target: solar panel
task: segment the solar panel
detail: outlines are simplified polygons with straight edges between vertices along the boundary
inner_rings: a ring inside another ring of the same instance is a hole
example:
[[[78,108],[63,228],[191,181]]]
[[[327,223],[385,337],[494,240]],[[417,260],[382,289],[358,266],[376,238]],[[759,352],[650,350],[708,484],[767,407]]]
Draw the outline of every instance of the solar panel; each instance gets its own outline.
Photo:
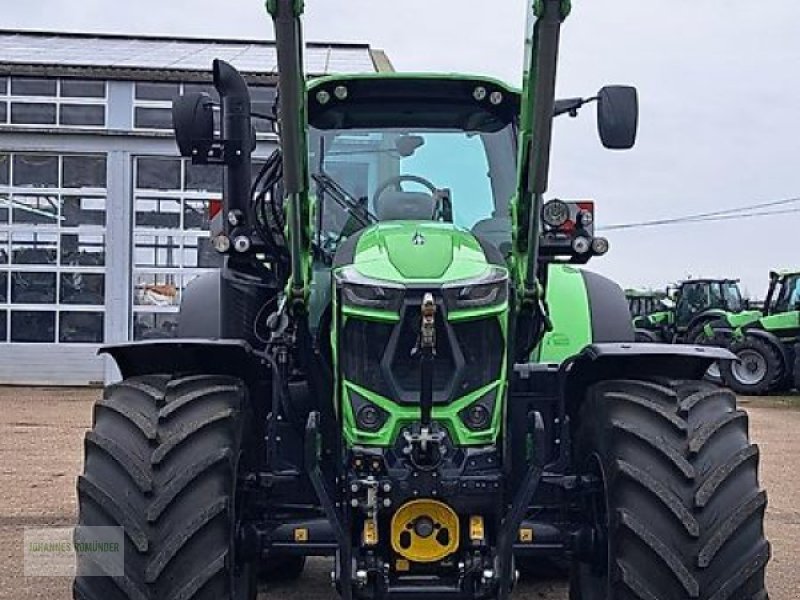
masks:
[[[163,70],[208,71],[214,58],[220,58],[228,61],[241,70],[253,73],[274,73],[277,59],[274,46],[266,42],[262,43],[179,39],[120,38],[8,32],[0,32],[0,63],[14,63],[30,65],[56,65],[107,68],[137,68]],[[375,71],[368,46],[339,46],[332,44],[328,46],[311,45],[306,52],[306,66],[310,75]]]

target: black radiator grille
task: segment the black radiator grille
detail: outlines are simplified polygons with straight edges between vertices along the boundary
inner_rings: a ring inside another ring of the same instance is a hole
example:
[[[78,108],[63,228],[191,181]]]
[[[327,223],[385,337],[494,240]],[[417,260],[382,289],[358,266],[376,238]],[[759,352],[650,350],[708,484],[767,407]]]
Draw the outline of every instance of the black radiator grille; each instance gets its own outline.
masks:
[[[420,308],[412,303],[402,311],[402,320],[396,324],[376,322],[350,317],[345,323],[340,340],[339,351],[343,374],[346,380],[395,401],[406,404],[418,404],[421,384],[419,358],[411,354],[417,343],[420,323]],[[499,320],[495,317],[449,324],[442,318],[437,319],[437,338],[433,385],[434,403],[447,403],[483,387],[499,378],[505,354],[505,346]]]

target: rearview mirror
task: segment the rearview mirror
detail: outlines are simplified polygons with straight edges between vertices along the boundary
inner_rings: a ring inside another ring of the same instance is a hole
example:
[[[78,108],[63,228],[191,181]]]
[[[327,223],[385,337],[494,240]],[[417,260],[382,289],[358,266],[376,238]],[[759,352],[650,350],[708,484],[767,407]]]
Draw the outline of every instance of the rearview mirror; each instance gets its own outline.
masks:
[[[185,157],[191,157],[197,162],[206,162],[214,142],[214,126],[213,101],[207,93],[191,93],[177,98],[173,103],[172,111],[175,134],[178,147],[181,155]]]
[[[598,94],[598,128],[601,141],[606,148],[616,150],[626,150],[632,148],[635,144],[638,127],[638,96],[636,88],[625,86],[607,86],[602,88]]]

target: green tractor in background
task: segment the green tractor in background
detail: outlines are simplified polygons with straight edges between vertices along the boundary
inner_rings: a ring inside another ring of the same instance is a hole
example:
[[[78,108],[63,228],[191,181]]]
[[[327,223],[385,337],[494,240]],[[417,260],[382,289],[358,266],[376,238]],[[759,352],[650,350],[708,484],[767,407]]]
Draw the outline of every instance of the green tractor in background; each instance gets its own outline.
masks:
[[[708,323],[733,316],[750,318],[760,313],[747,310],[748,303],[743,299],[737,280],[727,279],[689,279],[667,290],[666,298],[661,301],[664,308],[643,316],[634,316],[633,320],[637,341],[650,342],[702,344],[708,341],[704,329]]]
[[[748,395],[758,395],[800,387],[800,346],[800,271],[777,271],[770,273],[770,282],[762,311],[750,311],[736,315],[730,315],[710,323],[706,329],[707,336],[716,346],[727,346],[737,357],[737,361],[721,364],[721,374],[726,384],[739,394]]]
[[[343,599],[503,599],[509,597],[519,564],[553,558],[570,562],[571,599],[765,600],[764,572],[771,550],[762,530],[766,498],[757,481],[757,448],[749,443],[747,418],[731,392],[700,380],[712,361],[734,358],[726,349],[635,343],[626,298],[615,282],[576,267],[609,247],[590,231],[594,216],[581,203],[546,202],[553,118],[597,101],[600,138],[612,150],[634,146],[639,102],[633,87],[607,87],[592,99],[555,100],[559,32],[571,9],[569,0],[531,1],[523,92],[483,76],[392,74],[330,77],[306,82],[303,71],[302,0],[269,0],[278,53],[280,148],[253,179],[251,156],[255,145],[249,91],[244,78],[224,61],[214,61],[214,83],[221,99],[220,128],[215,127],[215,106],[207,94],[186,95],[173,106],[180,154],[226,169],[222,230],[213,237],[214,248],[226,258],[221,272],[197,280],[182,295],[178,340],[150,340],[105,348],[123,375],[96,405],[78,488],[80,536],[86,540],[94,526],[122,527],[125,534],[125,572],[115,577],[96,555],[80,552],[74,596],[84,600],[254,600],[260,575],[299,575],[306,556],[333,556],[332,580]]]
[[[662,311],[664,308],[664,301],[669,297],[665,291],[628,289],[625,294],[628,301],[630,314],[635,328],[638,328],[640,323],[643,327],[647,322],[641,320],[652,314]]]

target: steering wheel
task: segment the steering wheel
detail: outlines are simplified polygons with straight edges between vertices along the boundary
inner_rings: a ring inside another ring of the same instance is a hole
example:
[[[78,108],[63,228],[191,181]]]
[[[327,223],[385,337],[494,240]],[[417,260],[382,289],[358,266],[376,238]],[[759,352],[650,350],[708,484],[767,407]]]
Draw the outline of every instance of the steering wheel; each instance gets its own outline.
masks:
[[[372,204],[375,212],[380,213],[380,206],[379,202],[381,197],[392,185],[399,191],[403,182],[408,182],[417,183],[425,187],[430,191],[432,196],[435,196],[439,189],[430,181],[420,176],[406,174],[391,177],[382,183],[377,189],[373,196]]]

